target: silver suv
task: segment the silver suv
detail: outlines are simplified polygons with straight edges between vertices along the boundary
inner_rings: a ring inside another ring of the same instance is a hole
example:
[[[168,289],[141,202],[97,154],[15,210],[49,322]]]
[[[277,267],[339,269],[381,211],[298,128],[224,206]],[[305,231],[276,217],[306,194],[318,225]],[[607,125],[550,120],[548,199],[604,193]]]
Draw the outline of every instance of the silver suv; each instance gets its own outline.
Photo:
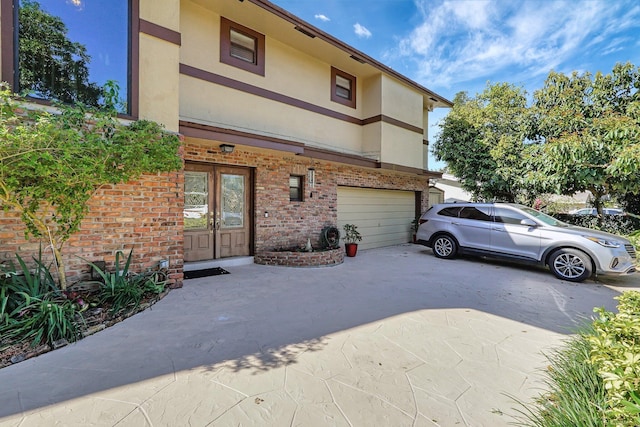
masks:
[[[620,236],[567,224],[534,209],[521,205],[505,203],[455,203],[434,205],[421,216],[417,233],[417,242],[433,249],[435,256],[441,258],[453,258],[459,253],[496,257],[547,265],[557,278],[575,282],[583,281],[594,273],[621,275],[635,273],[636,250],[630,241]]]

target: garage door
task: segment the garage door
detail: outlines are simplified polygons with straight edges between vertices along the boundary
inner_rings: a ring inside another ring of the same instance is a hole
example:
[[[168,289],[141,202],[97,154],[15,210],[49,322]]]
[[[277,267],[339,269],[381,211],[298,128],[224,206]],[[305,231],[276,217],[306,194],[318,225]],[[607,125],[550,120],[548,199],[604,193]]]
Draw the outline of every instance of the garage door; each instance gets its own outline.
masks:
[[[338,227],[343,234],[342,228],[344,224],[351,223],[356,225],[363,238],[359,244],[359,248],[366,249],[411,242],[411,223],[415,216],[415,193],[411,191],[364,189],[345,187],[337,187]]]

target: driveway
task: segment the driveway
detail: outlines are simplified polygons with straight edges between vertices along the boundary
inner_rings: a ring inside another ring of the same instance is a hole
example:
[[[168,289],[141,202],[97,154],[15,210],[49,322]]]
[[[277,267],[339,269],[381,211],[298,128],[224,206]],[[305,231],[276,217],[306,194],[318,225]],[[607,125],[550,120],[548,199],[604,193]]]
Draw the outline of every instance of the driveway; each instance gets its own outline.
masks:
[[[616,295],[625,290],[640,288],[637,276],[576,284],[556,280],[548,271],[475,259],[440,260],[422,246],[409,244],[363,251],[340,266],[320,268],[294,268],[253,265],[226,268],[231,274],[190,280],[148,310],[75,344],[0,370],[0,426],[184,426],[505,426],[514,421],[514,397],[526,401],[541,392],[541,371],[546,365],[542,353],[559,345],[600,305],[614,311]]]

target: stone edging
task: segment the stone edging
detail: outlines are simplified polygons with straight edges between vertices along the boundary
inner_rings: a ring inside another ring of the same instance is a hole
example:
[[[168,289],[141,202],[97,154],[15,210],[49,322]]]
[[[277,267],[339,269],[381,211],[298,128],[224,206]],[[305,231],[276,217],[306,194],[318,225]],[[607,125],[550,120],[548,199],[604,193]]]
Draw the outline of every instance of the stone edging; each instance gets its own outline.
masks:
[[[254,263],[264,265],[286,266],[293,267],[309,267],[332,266],[338,265],[343,263],[345,254],[343,247],[329,250],[313,252],[291,251],[262,251],[254,255]]]

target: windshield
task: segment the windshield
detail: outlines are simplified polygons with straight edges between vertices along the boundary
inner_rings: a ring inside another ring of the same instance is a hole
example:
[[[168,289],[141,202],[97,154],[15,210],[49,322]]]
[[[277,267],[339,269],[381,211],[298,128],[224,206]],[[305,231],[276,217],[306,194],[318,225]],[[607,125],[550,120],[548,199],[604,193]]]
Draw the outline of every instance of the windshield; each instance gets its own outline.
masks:
[[[526,213],[545,223],[549,225],[562,227],[566,227],[567,224],[553,217],[543,213],[537,210],[524,206],[520,206],[520,209]]]

